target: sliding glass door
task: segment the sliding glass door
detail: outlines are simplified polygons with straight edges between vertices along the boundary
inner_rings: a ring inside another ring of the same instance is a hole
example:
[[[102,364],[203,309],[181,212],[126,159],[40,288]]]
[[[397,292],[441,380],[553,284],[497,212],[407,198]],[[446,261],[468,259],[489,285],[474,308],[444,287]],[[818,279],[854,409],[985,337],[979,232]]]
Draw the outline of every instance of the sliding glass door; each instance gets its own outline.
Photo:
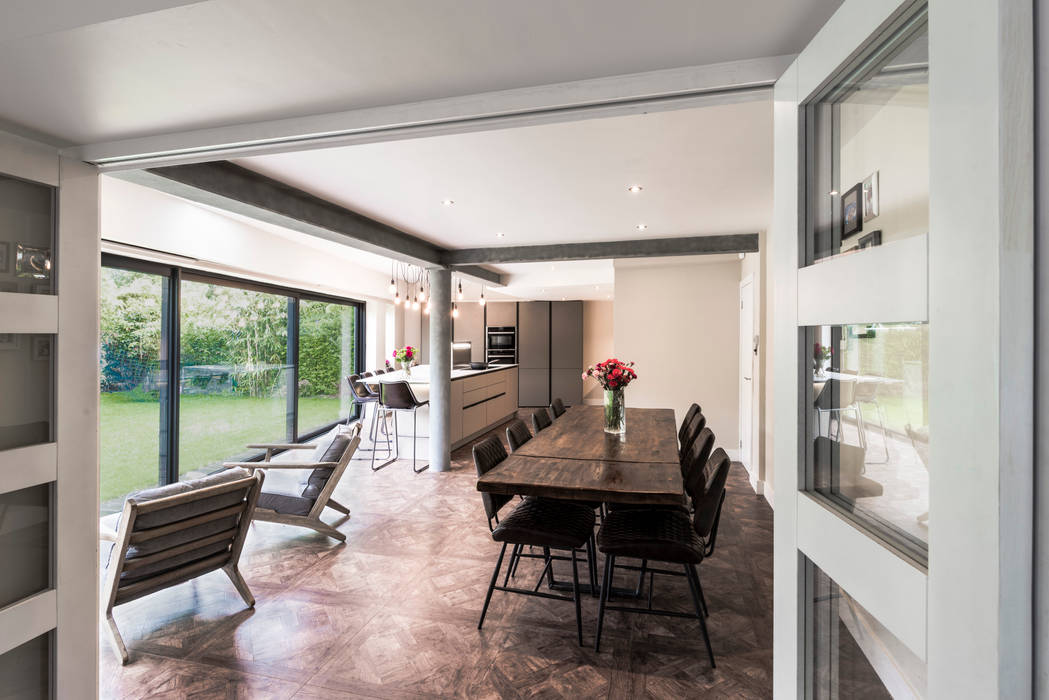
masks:
[[[299,302],[298,329],[299,333],[297,390],[298,394],[298,435],[309,435],[348,415],[352,408],[348,384],[345,378],[358,371],[358,307],[322,301],[304,299]]]
[[[103,514],[120,510],[124,494],[164,483],[168,459],[166,425],[166,404],[168,397],[166,338],[170,312],[170,278],[166,275],[121,268],[105,267],[101,274],[100,323],[100,435],[101,507]]]
[[[220,467],[223,461],[247,459],[259,451],[246,448],[250,444],[264,442],[285,442],[295,438],[288,430],[290,412],[287,398],[293,371],[288,361],[288,343],[289,297],[215,283],[183,279],[180,292],[179,477],[198,476]]]
[[[358,371],[363,355],[363,303],[264,285],[115,256],[104,256],[101,291],[100,373],[101,512],[116,512],[127,493],[215,471],[226,461],[256,460],[262,453],[250,444],[301,441],[357,415],[344,378]]]

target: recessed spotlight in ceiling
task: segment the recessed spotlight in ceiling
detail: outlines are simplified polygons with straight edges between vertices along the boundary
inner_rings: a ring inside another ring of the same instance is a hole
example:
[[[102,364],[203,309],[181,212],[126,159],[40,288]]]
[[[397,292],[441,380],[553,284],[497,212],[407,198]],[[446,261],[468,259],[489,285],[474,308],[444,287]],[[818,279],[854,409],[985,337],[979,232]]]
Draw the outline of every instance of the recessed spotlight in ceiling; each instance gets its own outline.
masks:
[[[445,199],[440,203],[444,206],[449,207],[455,204],[454,200],[450,199]]]
[[[647,224],[642,223],[638,223],[635,228],[639,231],[644,231],[648,228]]]
[[[562,297],[562,301],[566,301],[566,297]]]
[[[643,187],[640,185],[635,184],[628,186],[628,192],[633,193],[631,194],[636,194],[642,191]]]
[[[839,194],[837,190],[833,190],[833,189],[827,194],[830,196],[836,196]]]
[[[738,258],[741,260],[745,259],[745,253],[741,252],[739,253],[738,254]]]
[[[503,238],[505,237],[505,233],[501,232],[497,232],[496,235],[497,238]]]

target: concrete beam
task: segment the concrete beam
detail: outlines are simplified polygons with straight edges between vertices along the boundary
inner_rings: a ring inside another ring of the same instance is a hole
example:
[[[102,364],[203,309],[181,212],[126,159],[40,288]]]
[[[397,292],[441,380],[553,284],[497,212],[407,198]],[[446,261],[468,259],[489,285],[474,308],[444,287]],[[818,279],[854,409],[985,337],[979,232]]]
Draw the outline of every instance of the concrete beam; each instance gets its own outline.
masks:
[[[377,254],[426,267],[441,267],[442,249],[422,239],[268,177],[229,162],[206,163],[113,173],[113,176],[163,191],[176,196]],[[471,264],[456,271],[493,286],[502,286],[504,282],[500,274]]]
[[[442,252],[441,261],[446,266],[468,265],[478,263],[499,264],[596,259],[681,256],[692,255],[745,253],[758,251],[758,233],[629,240],[621,241],[521,246],[450,250]]]

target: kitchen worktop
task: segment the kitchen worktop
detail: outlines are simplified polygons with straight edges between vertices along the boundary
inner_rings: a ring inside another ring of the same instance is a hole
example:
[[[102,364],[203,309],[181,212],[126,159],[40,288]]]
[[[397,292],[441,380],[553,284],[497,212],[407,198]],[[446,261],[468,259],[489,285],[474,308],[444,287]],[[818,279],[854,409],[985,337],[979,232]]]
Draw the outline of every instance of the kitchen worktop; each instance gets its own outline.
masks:
[[[411,376],[407,377],[402,369],[362,379],[362,381],[370,384],[406,381],[410,384],[430,384],[430,365],[418,365],[411,368]],[[476,370],[468,369],[452,369],[451,378],[453,382],[471,377],[504,371],[516,368],[517,364],[496,365],[483,369]]]

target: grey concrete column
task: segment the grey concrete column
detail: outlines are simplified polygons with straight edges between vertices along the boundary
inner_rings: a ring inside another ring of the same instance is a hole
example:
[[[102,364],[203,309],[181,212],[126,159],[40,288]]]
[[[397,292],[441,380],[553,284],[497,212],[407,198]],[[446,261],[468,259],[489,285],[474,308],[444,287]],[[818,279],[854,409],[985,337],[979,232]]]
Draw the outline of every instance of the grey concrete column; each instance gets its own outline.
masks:
[[[451,432],[450,428],[451,408],[451,349],[452,331],[451,272],[447,269],[430,269],[430,296],[431,309],[429,322],[430,408],[430,457],[429,468],[434,471],[447,471],[450,467]]]

